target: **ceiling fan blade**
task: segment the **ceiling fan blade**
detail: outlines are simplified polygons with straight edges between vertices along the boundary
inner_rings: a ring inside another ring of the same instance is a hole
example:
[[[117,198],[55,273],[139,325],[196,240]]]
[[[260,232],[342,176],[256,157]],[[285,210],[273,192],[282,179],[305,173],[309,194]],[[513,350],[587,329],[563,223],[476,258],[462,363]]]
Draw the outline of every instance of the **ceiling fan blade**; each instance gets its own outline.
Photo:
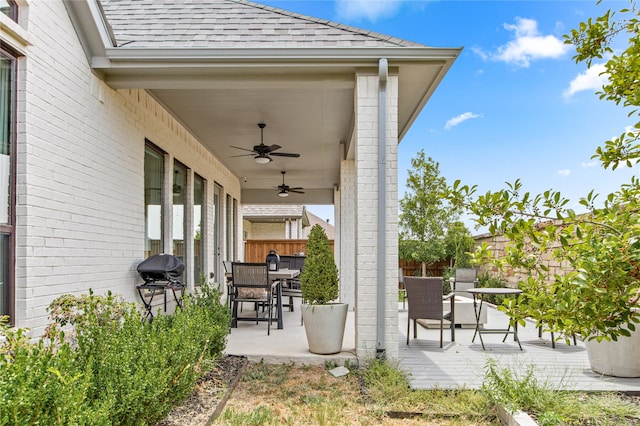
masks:
[[[275,156],[288,157],[292,157],[296,158],[300,157],[300,154],[294,153],[273,153],[273,152],[269,155]]]
[[[291,191],[298,190],[302,190],[305,188],[299,187],[290,187],[289,190]]]
[[[235,146],[232,146],[230,147],[234,148],[246,151],[253,152],[255,151],[253,150],[244,148]]]
[[[271,152],[281,149],[282,147],[276,144],[274,144],[267,147],[269,148],[269,152]]]
[[[289,189],[289,191],[287,192],[302,194],[306,193],[303,191],[293,189]]]
[[[242,154],[240,155],[230,156],[229,158],[243,157],[246,156],[253,156],[256,154]]]

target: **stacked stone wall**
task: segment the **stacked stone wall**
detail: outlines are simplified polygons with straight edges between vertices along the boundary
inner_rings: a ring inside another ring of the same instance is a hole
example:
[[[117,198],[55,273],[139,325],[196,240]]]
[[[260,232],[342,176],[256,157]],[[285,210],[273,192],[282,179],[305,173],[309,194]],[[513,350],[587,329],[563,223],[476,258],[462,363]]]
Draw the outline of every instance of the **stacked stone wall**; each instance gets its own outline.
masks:
[[[496,277],[501,279],[505,282],[507,287],[515,288],[518,286],[518,282],[527,279],[527,275],[526,271],[514,269],[505,269],[501,271],[492,265],[479,266],[479,275],[486,274],[492,277]],[[483,234],[478,236],[474,237],[474,249],[484,243],[491,247],[494,257],[499,259],[505,257],[506,249],[509,241],[504,235],[492,236],[489,234]],[[549,270],[549,277],[556,275],[563,276],[573,270],[567,262],[560,262],[552,258],[552,250],[548,250],[543,254],[538,257],[538,263],[544,264]],[[548,283],[551,284],[551,279]]]

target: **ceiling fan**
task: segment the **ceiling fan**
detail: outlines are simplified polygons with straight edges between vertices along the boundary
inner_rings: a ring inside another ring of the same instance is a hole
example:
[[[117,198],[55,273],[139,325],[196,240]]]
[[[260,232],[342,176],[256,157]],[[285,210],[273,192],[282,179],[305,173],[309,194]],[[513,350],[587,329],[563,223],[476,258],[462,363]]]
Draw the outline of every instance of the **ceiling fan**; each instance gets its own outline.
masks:
[[[278,195],[281,197],[287,197],[290,192],[293,193],[304,194],[304,191],[300,191],[305,188],[297,187],[291,187],[285,184],[284,181],[284,176],[286,172],[287,171],[281,171],[283,182],[282,184],[276,187],[275,188],[279,190]]]
[[[267,125],[264,123],[259,123],[258,126],[261,130],[261,141],[259,145],[253,146],[253,149],[248,149],[240,147],[232,146],[234,148],[252,152],[252,154],[246,154],[234,156],[231,158],[236,157],[253,155],[256,163],[262,164],[266,164],[272,161],[271,156],[292,157],[296,158],[300,156],[300,154],[295,153],[273,152],[281,149],[281,146],[275,144],[268,146],[263,143],[263,130]]]

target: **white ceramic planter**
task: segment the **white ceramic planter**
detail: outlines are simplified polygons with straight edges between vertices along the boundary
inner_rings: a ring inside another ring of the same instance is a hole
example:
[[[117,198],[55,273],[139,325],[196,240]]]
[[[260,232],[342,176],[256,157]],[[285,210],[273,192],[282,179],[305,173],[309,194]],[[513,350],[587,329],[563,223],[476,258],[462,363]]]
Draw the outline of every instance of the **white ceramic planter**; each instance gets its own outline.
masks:
[[[302,315],[309,348],[310,352],[317,354],[334,354],[342,351],[342,346],[348,308],[348,304],[340,303],[335,304],[321,305],[309,305],[305,304],[301,306]]]
[[[640,377],[640,327],[629,337],[619,337],[617,341],[606,341],[598,342],[594,340],[590,341],[585,341],[585,345],[591,367],[594,372],[610,376],[621,377]]]

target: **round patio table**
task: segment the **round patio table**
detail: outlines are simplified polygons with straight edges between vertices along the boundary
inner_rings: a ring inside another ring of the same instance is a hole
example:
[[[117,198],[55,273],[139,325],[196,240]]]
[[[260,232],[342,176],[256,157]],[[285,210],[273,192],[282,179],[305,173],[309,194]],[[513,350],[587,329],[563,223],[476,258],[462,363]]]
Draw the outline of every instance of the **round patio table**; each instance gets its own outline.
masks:
[[[520,350],[522,350],[517,331],[517,323],[515,321],[512,329],[510,320],[509,325],[506,330],[497,328],[480,328],[480,313],[481,315],[485,295],[514,295],[517,303],[518,296],[523,292],[519,289],[505,288],[497,288],[487,287],[485,288],[476,288],[466,289],[467,292],[472,294],[476,319],[476,328],[472,339],[472,343],[475,341],[476,335],[480,338],[483,350],[486,350],[482,337],[482,334],[504,334],[503,343],[509,334],[513,334],[514,338],[514,341],[518,343]],[[481,300],[478,305],[477,299]]]

